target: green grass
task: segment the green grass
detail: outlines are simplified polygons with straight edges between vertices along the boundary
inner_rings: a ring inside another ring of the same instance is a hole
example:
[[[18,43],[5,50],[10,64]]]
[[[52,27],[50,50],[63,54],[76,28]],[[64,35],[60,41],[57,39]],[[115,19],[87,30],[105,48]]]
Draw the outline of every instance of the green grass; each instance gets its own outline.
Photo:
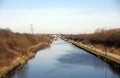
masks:
[[[101,53],[91,49],[81,45],[76,42],[71,40],[71,44],[72,43],[77,46],[83,49],[84,49],[89,52],[95,55],[100,56],[101,56],[115,62],[120,64],[120,59],[107,55],[106,57],[106,54]]]

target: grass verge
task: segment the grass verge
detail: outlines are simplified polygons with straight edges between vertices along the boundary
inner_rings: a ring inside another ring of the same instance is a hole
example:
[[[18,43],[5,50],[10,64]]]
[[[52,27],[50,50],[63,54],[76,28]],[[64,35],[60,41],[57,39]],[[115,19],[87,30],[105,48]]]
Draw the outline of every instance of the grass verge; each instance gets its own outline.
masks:
[[[120,64],[120,59],[113,57],[109,55],[105,56],[107,55],[102,53],[96,51],[96,50],[91,49],[79,44],[79,43],[76,42],[72,40],[70,42],[78,47],[83,49],[89,52],[90,53],[91,53],[99,57],[103,57],[109,60],[117,63]]]

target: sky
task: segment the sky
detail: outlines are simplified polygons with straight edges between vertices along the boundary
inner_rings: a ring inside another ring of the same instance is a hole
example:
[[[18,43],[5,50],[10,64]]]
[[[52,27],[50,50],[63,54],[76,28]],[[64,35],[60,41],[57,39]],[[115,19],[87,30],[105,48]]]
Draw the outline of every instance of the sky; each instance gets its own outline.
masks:
[[[28,33],[30,32],[31,24],[33,25],[34,33],[53,33],[51,34],[58,33],[72,34],[77,33],[91,33],[95,31],[96,29],[101,28],[120,28],[120,0],[0,0],[0,28],[8,28],[15,32],[23,32]]]

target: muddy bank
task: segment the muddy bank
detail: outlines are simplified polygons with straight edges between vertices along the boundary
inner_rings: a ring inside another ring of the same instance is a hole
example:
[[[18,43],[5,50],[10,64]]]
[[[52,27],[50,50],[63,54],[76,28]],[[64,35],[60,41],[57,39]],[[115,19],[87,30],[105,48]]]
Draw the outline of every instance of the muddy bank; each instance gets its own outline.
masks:
[[[37,51],[45,48],[51,44],[47,42],[41,42],[43,43],[38,43],[40,44],[30,46],[27,50],[27,54],[23,56],[19,57],[16,57],[9,66],[5,66],[0,69],[0,78],[7,78],[7,74],[8,76],[11,72],[12,71],[25,64],[30,58],[34,57]]]

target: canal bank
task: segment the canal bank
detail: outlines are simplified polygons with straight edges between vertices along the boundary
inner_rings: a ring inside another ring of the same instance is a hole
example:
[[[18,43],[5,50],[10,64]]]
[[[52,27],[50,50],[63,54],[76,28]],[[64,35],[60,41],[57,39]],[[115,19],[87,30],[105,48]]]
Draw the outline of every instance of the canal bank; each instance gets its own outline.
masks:
[[[45,48],[48,46],[49,46],[50,43],[47,42],[43,42],[35,45],[31,45],[33,46],[28,47],[27,52],[27,54],[23,56],[19,57],[16,58],[9,66],[5,66],[1,69],[0,70],[0,78],[7,78],[7,74],[8,75],[13,71],[22,66],[30,59],[35,56],[37,51]]]
[[[53,42],[50,47],[46,49],[40,50],[36,53],[35,57],[34,57],[25,64],[24,63],[23,67],[17,70],[10,76],[7,78],[120,78],[120,73],[118,72],[114,69],[112,69],[110,65],[92,54],[89,53],[84,50],[77,47],[70,43],[64,41],[60,39],[57,39],[59,40]]]
[[[115,55],[118,57],[112,56],[114,54],[109,53],[105,52],[107,53],[99,51],[95,48],[91,47],[88,47],[88,46],[81,43],[76,42],[72,40],[69,40],[69,42],[78,47],[83,49],[92,54],[100,58],[108,63],[117,70],[120,71],[120,56]],[[66,40],[65,39],[65,41],[66,41]]]

